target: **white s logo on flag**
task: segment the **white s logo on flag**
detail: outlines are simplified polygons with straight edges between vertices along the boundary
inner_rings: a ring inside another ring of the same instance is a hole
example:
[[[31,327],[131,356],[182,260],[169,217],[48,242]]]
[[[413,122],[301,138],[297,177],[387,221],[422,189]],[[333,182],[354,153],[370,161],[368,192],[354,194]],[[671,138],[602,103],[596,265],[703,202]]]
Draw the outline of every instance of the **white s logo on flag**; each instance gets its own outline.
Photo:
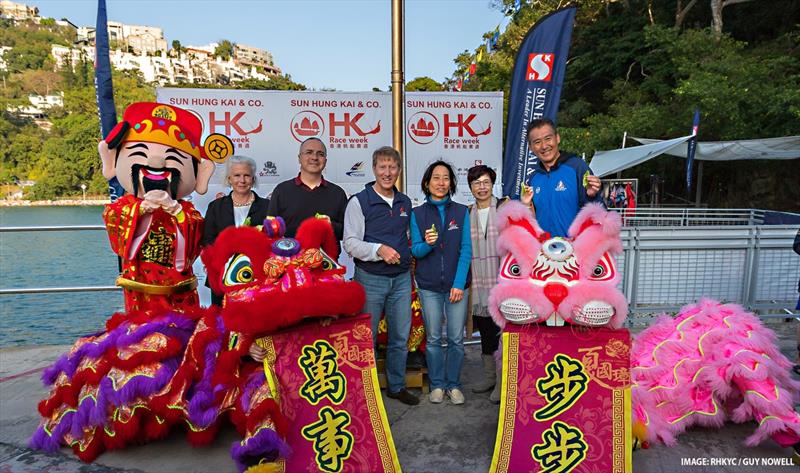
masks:
[[[528,81],[543,81],[548,82],[551,80],[552,70],[554,58],[554,54],[550,53],[533,53],[529,55],[526,79]]]

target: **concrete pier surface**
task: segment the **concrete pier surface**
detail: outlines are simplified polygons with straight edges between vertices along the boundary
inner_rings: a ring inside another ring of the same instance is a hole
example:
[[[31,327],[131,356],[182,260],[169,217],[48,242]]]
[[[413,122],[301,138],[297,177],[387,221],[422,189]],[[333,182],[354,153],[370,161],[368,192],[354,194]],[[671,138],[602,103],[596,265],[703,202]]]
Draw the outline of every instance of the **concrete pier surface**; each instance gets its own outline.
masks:
[[[0,348],[0,473],[21,472],[83,473],[108,472],[185,472],[200,473],[235,472],[235,465],[229,454],[230,445],[239,439],[233,427],[224,428],[211,446],[200,449],[191,448],[179,428],[165,440],[104,453],[92,464],[81,463],[67,448],[54,455],[28,449],[27,442],[40,420],[35,406],[47,393],[39,379],[41,371],[66,350],[67,346]],[[481,378],[480,347],[467,346],[462,378],[466,400],[465,405],[431,404],[424,395],[420,405],[410,407],[383,396],[401,466],[405,472],[487,472],[489,467],[494,445],[499,407],[488,402],[488,394],[472,394],[469,388]],[[681,436],[676,447],[657,445],[633,453],[634,472],[671,473],[761,473],[800,471],[800,466],[791,465],[792,450],[781,448],[770,440],[752,448],[743,446],[743,441],[756,428],[753,422],[739,425],[728,423],[722,430],[695,428]],[[793,361],[796,355],[795,323],[777,320],[767,323],[779,336],[781,351]]]

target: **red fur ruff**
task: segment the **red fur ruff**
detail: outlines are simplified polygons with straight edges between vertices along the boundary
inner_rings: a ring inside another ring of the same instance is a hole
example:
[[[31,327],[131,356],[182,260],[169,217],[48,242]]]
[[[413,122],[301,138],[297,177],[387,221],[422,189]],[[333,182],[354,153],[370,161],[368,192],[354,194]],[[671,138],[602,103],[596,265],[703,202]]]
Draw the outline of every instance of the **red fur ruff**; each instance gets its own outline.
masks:
[[[235,331],[257,335],[266,334],[294,325],[307,318],[315,318],[345,314],[349,315],[359,313],[364,306],[365,298],[364,288],[359,284],[352,282],[329,282],[296,289],[286,293],[278,291],[267,293],[263,296],[263,303],[257,298],[251,301],[238,303],[234,302],[228,303],[223,311],[226,328]]]

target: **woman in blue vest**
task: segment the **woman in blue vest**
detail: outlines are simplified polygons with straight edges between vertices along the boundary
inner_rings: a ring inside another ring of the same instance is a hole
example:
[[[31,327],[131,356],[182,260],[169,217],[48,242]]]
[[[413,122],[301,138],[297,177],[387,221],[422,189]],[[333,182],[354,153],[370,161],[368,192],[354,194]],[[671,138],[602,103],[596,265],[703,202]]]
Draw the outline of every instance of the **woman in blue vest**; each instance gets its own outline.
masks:
[[[421,184],[426,199],[423,204],[413,209],[411,220],[412,253],[417,262],[415,276],[420,298],[427,337],[426,358],[431,385],[430,402],[441,403],[446,393],[453,404],[464,404],[464,397],[459,379],[464,356],[463,337],[467,314],[471,255],[470,221],[467,207],[451,200],[456,190],[456,177],[451,165],[441,160],[431,164],[424,173]],[[446,353],[442,346],[442,324],[446,317]]]

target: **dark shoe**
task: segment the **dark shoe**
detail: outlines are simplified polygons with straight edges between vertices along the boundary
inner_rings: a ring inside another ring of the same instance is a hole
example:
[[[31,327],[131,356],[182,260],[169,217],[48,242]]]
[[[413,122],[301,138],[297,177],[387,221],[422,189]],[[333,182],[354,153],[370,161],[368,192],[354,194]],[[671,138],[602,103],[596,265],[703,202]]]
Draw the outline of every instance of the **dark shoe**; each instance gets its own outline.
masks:
[[[493,355],[481,354],[484,379],[479,382],[476,386],[470,390],[474,393],[486,393],[492,391],[496,385],[496,363]]]
[[[395,393],[391,392],[387,390],[387,397],[397,400],[407,405],[419,405],[419,398],[411,393],[407,389],[403,389]]]
[[[407,358],[407,368],[413,368],[417,369],[424,368],[426,365],[425,355],[418,350],[413,352],[409,352]]]

